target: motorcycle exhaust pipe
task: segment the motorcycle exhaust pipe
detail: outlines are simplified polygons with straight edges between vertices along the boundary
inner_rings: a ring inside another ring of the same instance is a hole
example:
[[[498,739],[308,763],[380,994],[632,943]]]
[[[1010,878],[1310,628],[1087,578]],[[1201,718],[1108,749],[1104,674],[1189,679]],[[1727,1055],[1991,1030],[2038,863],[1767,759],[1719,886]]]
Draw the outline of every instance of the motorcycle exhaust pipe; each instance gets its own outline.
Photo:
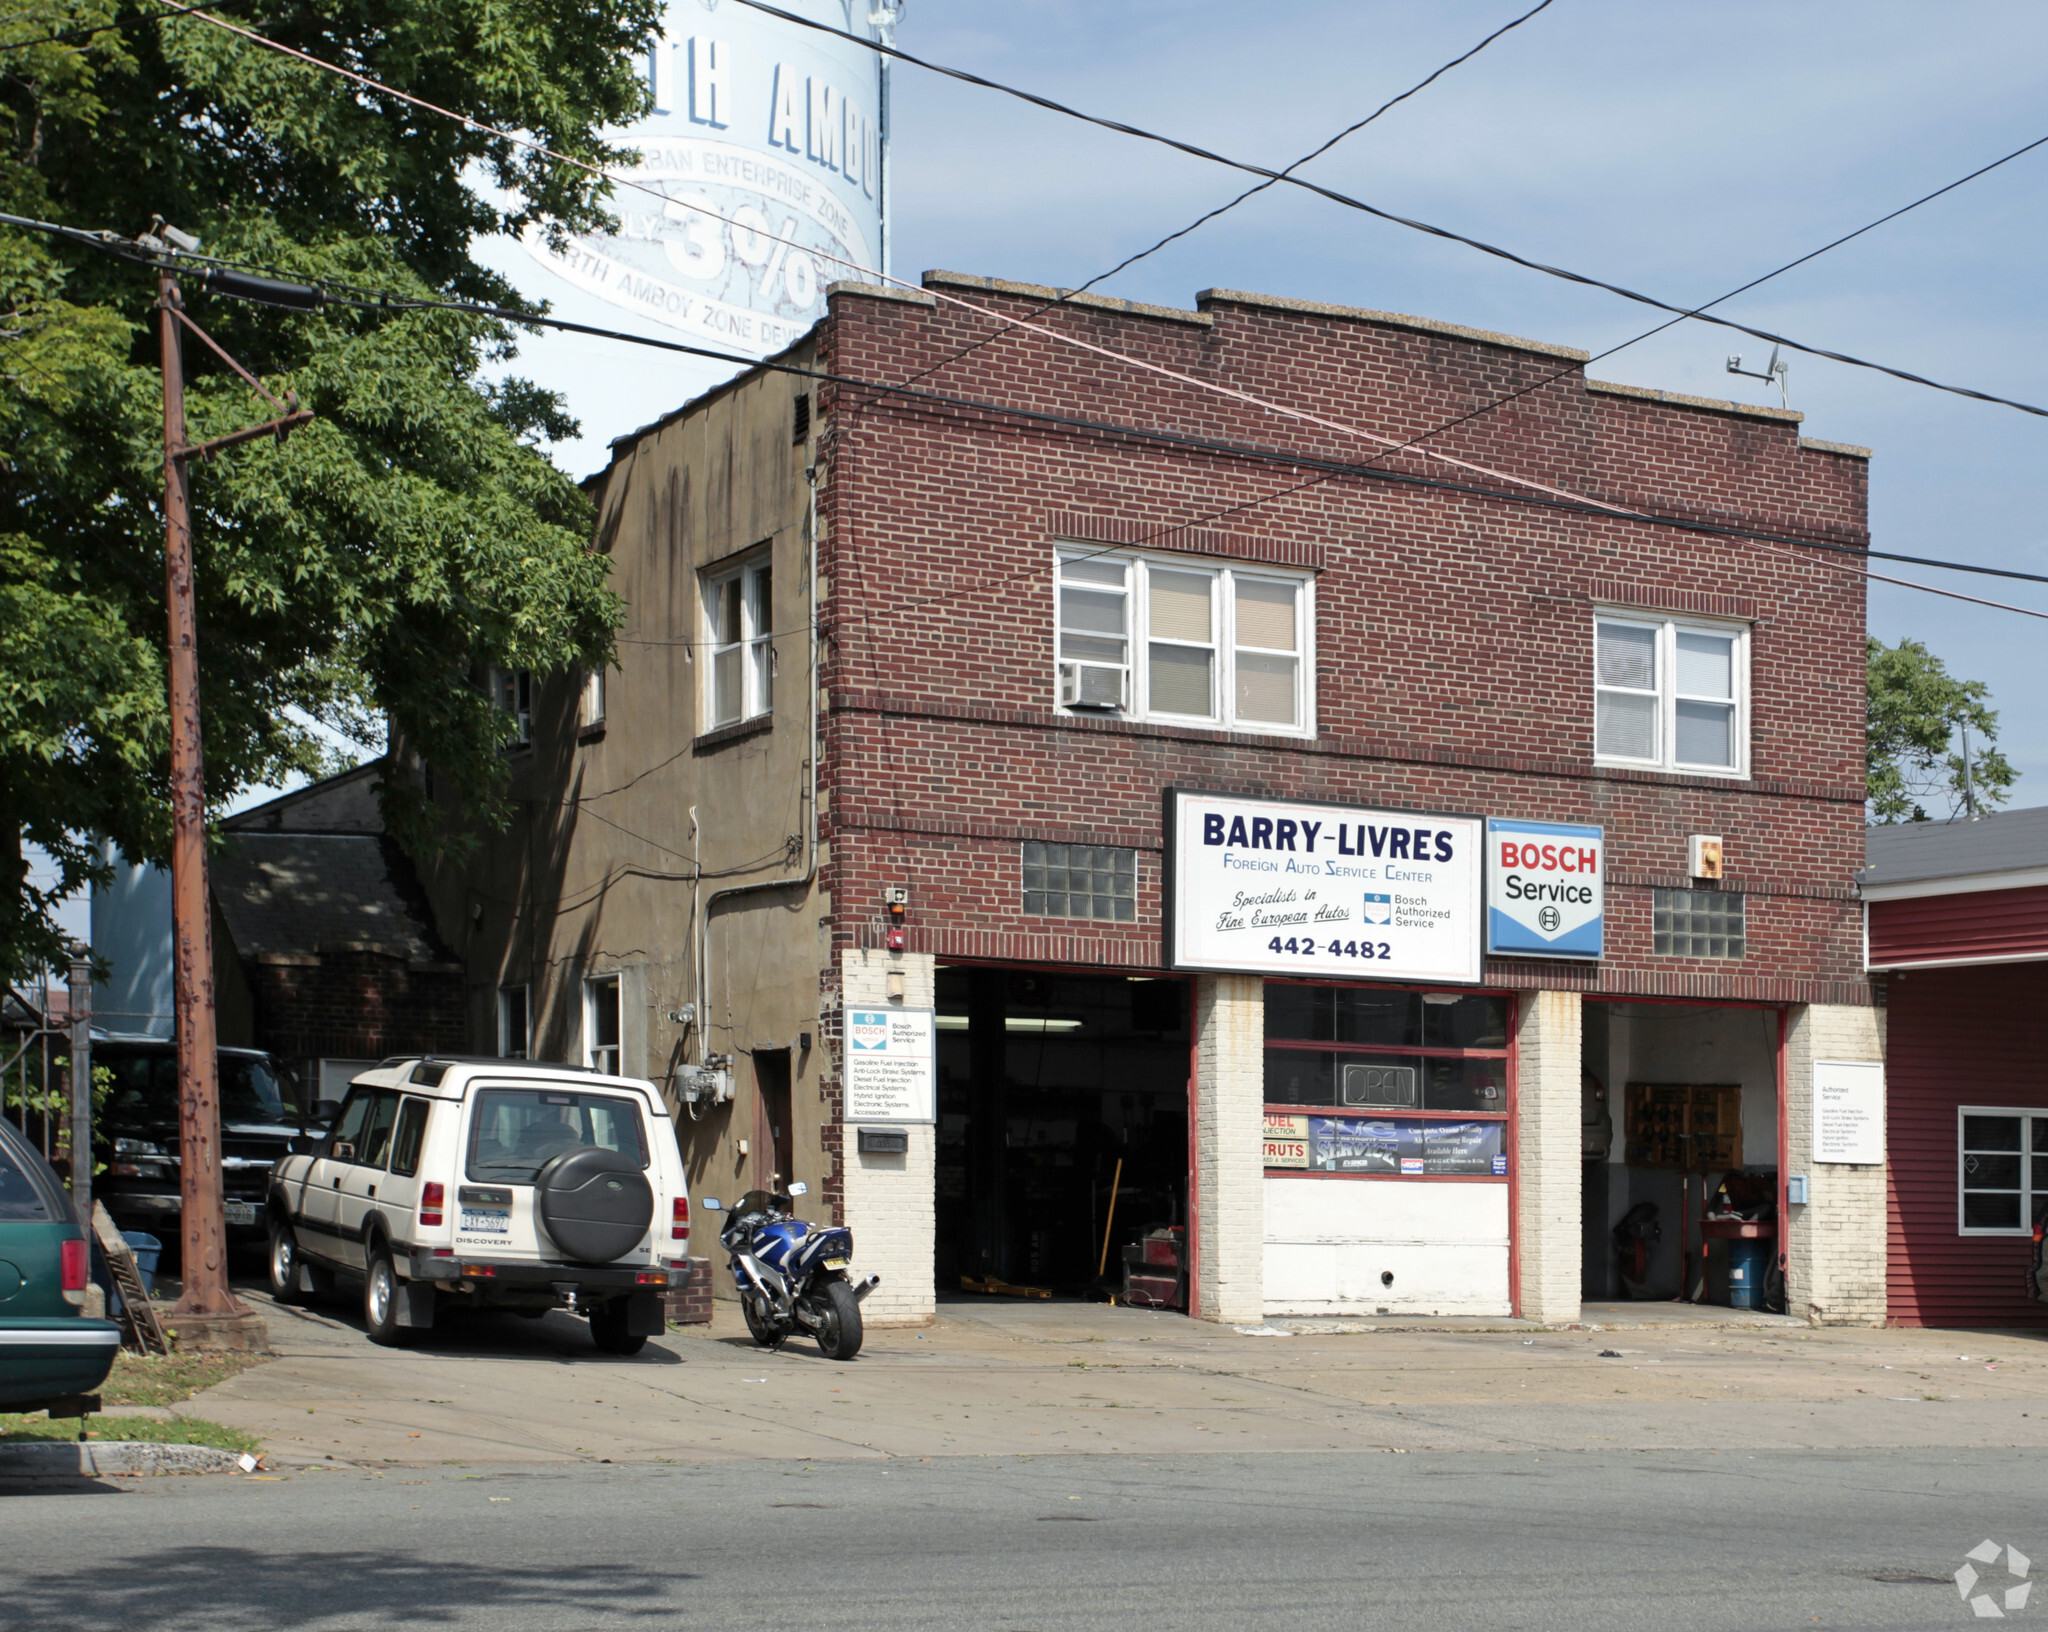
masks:
[[[864,1301],[871,1292],[880,1284],[881,1278],[879,1273],[868,1275],[854,1284],[853,1291],[857,1301]]]

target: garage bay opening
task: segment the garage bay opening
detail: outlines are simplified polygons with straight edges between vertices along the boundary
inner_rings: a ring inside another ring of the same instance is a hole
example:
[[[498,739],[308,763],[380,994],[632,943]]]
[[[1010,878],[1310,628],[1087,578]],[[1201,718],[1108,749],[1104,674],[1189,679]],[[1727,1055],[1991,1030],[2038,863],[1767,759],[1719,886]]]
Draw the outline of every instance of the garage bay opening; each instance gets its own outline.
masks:
[[[1141,1261],[1130,1269],[1136,1300],[1185,1309],[1190,1044],[1187,988],[1184,981],[943,965],[937,976],[938,1141],[936,1183],[936,1283],[940,1296],[970,1291],[1069,1296],[1126,1288],[1126,1248]]]
[[[1779,1275],[1780,1013],[1769,1007],[1594,1000],[1586,1003],[1582,1030],[1583,1296],[1589,1302],[1671,1300],[1755,1309],[1783,1309],[1782,1281]]]

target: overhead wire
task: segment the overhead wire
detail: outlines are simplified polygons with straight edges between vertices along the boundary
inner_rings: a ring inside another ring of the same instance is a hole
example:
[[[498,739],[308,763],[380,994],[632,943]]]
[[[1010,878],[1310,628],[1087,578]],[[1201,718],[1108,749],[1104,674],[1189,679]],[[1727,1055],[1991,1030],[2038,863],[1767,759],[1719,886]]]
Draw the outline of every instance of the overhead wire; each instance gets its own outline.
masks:
[[[741,4],[805,28],[831,35],[931,72],[1001,93],[1053,112],[1244,172],[1309,191],[1330,201],[1394,224],[1456,243],[1545,275],[1604,291],[1633,302],[1728,329],[1790,349],[1959,396],[2011,408],[2040,417],[2048,417],[2048,408],[1968,387],[1945,383],[1907,370],[1797,340],[1791,337],[1670,302],[1584,273],[1532,259],[1517,252],[1450,229],[1399,214],[1296,175],[1241,160],[1148,129],[1084,111],[1029,91],[921,57],[805,17],[759,0],[737,0]],[[2046,136],[2007,157],[2012,158],[2048,142]]]
[[[1305,166],[1420,92],[1553,4],[1555,0],[1539,0],[1538,4],[1492,31],[1464,52],[1437,67],[1419,81],[1379,105],[1371,113],[1340,130],[1292,164],[1276,178],[1262,181],[1119,262],[1113,267],[1073,289],[1060,290],[1055,298],[1026,315],[1033,319],[1084,294],[1276,185],[1278,180]],[[902,383],[913,383],[955,363],[1011,331],[1012,325],[1007,325],[940,362],[928,366],[907,377]]]
[[[904,399],[917,405],[1010,419],[1232,459],[1318,470],[1310,481],[1200,517],[1160,528],[1151,538],[1168,537],[1335,477],[1352,477],[1604,519],[1625,520],[1698,534],[1914,564],[2029,582],[2048,583],[2048,575],[1916,555],[1648,511],[1626,509],[1562,492],[1556,497],[1481,486],[1283,448],[1271,448],[918,389],[771,359],[759,359],[532,313],[472,303],[383,296],[352,291],[333,296],[334,303],[396,313],[411,310],[446,311],[575,332],[625,343],[699,356]],[[141,260],[127,240],[0,213],[0,224],[60,231],[82,242]],[[691,646],[719,644],[700,640],[642,640],[637,644]],[[897,603],[904,607],[950,598],[950,592]],[[991,576],[987,584],[1037,573],[1036,567],[1017,574]],[[1937,587],[1897,581],[1935,594],[1954,595]],[[1102,554],[1132,546],[1106,546]],[[805,626],[774,634],[803,633]]]
[[[588,172],[669,202],[666,194],[584,160],[548,148],[528,137],[487,125],[377,81],[354,70],[334,64],[202,11],[192,13],[194,19],[357,84],[360,88],[387,95],[440,116],[490,134]],[[1267,412],[1389,447],[1393,441],[1377,434],[1232,388],[1092,343],[1062,331],[1017,319],[1016,325],[1082,351],[1117,360],[1133,368],[1176,381],[1191,388],[1249,405]],[[1620,513],[1621,508],[1506,472],[1491,470],[1425,447],[1417,450],[1421,457],[1556,496],[1576,498]],[[813,249],[809,252],[859,271],[882,282],[908,289],[917,287],[876,269],[862,267],[848,258]],[[1003,315],[942,290],[918,290],[937,301],[975,311],[1000,323]],[[700,213],[722,221],[732,220],[700,205]],[[775,10],[761,5],[759,0],[743,0],[758,9]],[[771,240],[784,243],[795,242],[769,233]],[[869,44],[850,34],[844,37]],[[1725,320],[1706,318],[1713,323]],[[808,27],[823,26],[803,22]],[[1260,174],[1278,174],[1261,170]]]
[[[157,13],[138,13],[102,24],[86,26],[23,41],[0,42],[0,51],[24,50],[47,44],[63,43],[111,32],[118,32],[145,24],[156,23],[210,9],[208,5],[194,5],[176,8]],[[215,9],[244,4],[248,0],[209,0],[210,6]]]
[[[1742,284],[1689,313],[1673,317],[1600,352],[1547,375],[1431,428],[1377,457],[1386,458],[1496,410],[1627,349],[1717,305],[1749,291],[1854,240],[1954,190],[2047,142],[2046,136],[2006,154],[1867,223]],[[1195,527],[1297,493],[1333,478],[1327,474],[1276,491],[1264,499],[1234,505],[1181,524]],[[1943,594],[1951,593],[1909,581],[1865,572],[1877,581]],[[1957,594],[1953,597],[2005,610],[2029,610]],[[1970,567],[1921,558],[1919,564],[1966,570]]]

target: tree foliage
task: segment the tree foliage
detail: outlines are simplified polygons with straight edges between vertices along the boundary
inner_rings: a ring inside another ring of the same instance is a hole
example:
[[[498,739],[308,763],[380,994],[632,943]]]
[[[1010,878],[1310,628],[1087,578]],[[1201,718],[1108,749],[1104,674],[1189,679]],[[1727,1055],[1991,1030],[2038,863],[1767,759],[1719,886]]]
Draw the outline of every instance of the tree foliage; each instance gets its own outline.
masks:
[[[188,288],[187,309],[234,356],[319,416],[284,445],[258,440],[193,469],[208,798],[326,768],[321,725],[378,751],[387,722],[482,819],[502,818],[502,720],[472,679],[490,665],[546,671],[607,658],[618,613],[601,558],[588,548],[589,503],[540,447],[573,431],[557,400],[521,381],[486,382],[511,353],[516,330],[468,315],[331,307],[305,314],[215,298]],[[133,235],[159,216],[204,239],[204,252],[299,279],[522,307],[518,293],[474,256],[480,236],[582,231],[605,223],[603,187],[586,173],[267,52],[195,18],[164,17],[133,0],[16,0],[0,26],[0,210]],[[97,865],[86,835],[110,837],[130,856],[162,859],[168,839],[159,372],[149,270],[13,229],[0,229],[0,964],[14,968],[53,949],[48,899],[28,888],[19,840],[50,850],[66,893]],[[626,162],[601,136],[645,105],[632,55],[658,24],[660,0],[261,0],[226,12],[257,31],[473,118],[600,164]],[[262,420],[272,411],[201,346],[187,341],[188,406],[194,440]],[[393,829],[413,844],[437,843],[432,811],[406,776],[390,776],[383,797]],[[47,44],[40,37],[125,21],[129,26]]]
[[[1904,638],[1894,647],[1872,638],[1868,639],[1867,791],[1873,816],[1881,823],[1929,820],[1928,803],[1941,803],[1950,817],[1966,808],[1966,788],[1980,809],[2003,803],[2017,774],[1996,747],[1998,714],[1988,706],[1989,689],[1983,682],[1959,680],[1920,642]],[[1968,733],[1967,783],[1962,743],[1965,727]]]

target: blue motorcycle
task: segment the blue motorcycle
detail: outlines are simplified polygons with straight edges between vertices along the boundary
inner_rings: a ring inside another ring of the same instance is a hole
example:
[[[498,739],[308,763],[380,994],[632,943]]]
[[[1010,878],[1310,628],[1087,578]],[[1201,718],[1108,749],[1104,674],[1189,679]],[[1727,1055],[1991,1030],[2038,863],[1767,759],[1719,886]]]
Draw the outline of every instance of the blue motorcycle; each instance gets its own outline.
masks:
[[[826,1359],[851,1360],[859,1350],[864,1336],[861,1303],[881,1280],[875,1273],[856,1281],[848,1275],[854,1244],[848,1228],[809,1224],[791,1215],[792,1200],[808,1192],[800,1181],[783,1193],[748,1191],[731,1208],[721,1234],[750,1334],[758,1345],[773,1351],[799,1330],[811,1332]],[[702,1205],[713,1212],[726,1210],[716,1198],[704,1197]]]

